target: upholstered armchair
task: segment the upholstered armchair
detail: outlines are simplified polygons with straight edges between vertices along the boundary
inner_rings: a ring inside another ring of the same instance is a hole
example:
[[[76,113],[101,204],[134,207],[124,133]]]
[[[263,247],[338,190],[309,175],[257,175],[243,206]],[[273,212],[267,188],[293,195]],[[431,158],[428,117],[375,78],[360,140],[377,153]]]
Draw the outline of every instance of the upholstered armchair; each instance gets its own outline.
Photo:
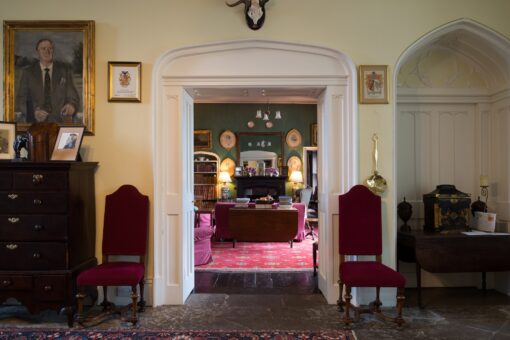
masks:
[[[212,255],[211,243],[211,239],[214,233],[214,228],[210,226],[212,221],[210,221],[211,217],[210,215],[200,215],[195,226],[194,231],[194,262],[195,266],[209,263],[213,260]]]

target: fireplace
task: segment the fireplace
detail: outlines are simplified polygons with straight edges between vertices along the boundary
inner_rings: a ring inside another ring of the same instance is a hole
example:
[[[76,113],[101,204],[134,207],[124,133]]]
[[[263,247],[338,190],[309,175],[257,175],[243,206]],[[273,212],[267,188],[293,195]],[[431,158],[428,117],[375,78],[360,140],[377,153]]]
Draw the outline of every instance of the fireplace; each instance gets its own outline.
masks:
[[[275,177],[267,176],[237,176],[235,178],[237,189],[237,198],[246,197],[252,200],[261,197],[269,195],[273,196],[276,200],[280,196],[285,196],[285,183],[287,179],[287,176],[279,176]]]

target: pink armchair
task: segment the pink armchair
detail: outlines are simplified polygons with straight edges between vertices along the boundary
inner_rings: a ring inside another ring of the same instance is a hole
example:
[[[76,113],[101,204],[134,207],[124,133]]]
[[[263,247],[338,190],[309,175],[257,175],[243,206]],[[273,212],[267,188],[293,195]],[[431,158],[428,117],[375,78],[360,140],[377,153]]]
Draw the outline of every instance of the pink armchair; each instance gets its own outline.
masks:
[[[232,239],[228,226],[228,210],[236,204],[232,202],[218,202],[215,207],[215,215],[216,223],[215,236],[214,236],[216,240],[228,240]],[[305,239],[305,205],[302,203],[293,203],[293,207],[298,210],[298,231],[294,241],[301,241]]]
[[[195,266],[209,263],[213,260],[212,256],[211,243],[211,239],[215,230],[211,226],[210,215],[201,214],[198,219],[197,224],[194,229],[194,262]]]

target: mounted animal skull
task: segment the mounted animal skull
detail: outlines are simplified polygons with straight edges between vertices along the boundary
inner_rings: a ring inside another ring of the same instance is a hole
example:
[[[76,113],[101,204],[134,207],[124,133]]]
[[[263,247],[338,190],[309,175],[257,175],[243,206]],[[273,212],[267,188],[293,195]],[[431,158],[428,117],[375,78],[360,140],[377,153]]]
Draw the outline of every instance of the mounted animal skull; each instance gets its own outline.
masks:
[[[265,4],[270,0],[240,0],[236,2],[231,4],[227,2],[226,3],[229,7],[233,7],[243,3],[245,4],[245,15],[248,26],[253,30],[257,30],[261,28],[264,22],[265,18]]]

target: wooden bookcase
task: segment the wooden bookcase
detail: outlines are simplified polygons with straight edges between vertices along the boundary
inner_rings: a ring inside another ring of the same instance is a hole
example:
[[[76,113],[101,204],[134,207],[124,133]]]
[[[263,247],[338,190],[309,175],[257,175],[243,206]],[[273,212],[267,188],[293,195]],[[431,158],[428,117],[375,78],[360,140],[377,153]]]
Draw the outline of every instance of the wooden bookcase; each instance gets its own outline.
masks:
[[[198,151],[194,153],[194,193],[195,205],[199,207],[203,207],[215,202],[218,200],[220,194],[218,180],[220,164],[220,159],[218,155],[212,152]]]

